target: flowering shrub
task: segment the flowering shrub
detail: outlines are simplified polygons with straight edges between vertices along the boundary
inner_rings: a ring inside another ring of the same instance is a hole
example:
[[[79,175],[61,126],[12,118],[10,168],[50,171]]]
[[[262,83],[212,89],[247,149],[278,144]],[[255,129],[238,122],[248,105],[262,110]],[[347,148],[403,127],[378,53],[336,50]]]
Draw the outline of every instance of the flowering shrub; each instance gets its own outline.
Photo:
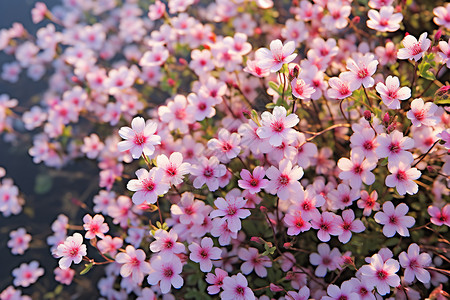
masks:
[[[66,1],[51,9],[39,2],[32,11],[33,23],[45,22],[33,38],[20,23],[0,31],[0,49],[14,58],[2,67],[1,79],[14,84],[22,73],[34,81],[45,80],[49,85],[37,104],[22,103],[5,94],[0,96],[0,130],[8,141],[18,141],[28,130],[33,138],[28,151],[34,162],[52,168],[63,169],[72,161],[85,159],[97,162],[99,183],[93,206],[78,204],[87,211],[81,220],[59,215],[47,240],[58,267],[54,270],[55,280],[69,286],[75,278],[92,274],[91,269],[100,269],[104,276],[95,284],[104,299],[210,299],[373,299],[387,297],[412,299],[448,297],[450,201],[450,146],[449,83],[445,81],[449,66],[450,5],[431,1],[398,1],[386,0],[355,1],[347,0],[281,1],[261,0],[218,1],[173,0],[148,3],[140,0]],[[12,270],[11,285],[0,294],[0,299],[26,298],[18,288],[31,285],[45,273],[36,260]],[[24,201],[10,179],[3,179],[0,186],[0,210],[4,217],[21,212]],[[24,254],[32,237],[23,227],[11,232],[8,244],[13,254]],[[61,293],[59,288],[48,297]]]

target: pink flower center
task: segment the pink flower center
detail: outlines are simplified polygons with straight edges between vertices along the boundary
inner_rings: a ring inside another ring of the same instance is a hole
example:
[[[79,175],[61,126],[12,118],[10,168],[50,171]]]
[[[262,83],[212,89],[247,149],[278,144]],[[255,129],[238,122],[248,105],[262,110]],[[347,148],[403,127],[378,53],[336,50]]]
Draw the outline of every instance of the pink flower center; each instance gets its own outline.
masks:
[[[373,149],[373,145],[372,141],[365,141],[363,145],[363,148],[367,150],[371,150]]]
[[[285,129],[284,124],[282,121],[276,121],[272,123],[271,126],[272,131],[277,132],[281,132]]]
[[[387,272],[383,270],[379,270],[376,275],[379,280],[385,280],[387,278],[388,274]]]
[[[193,210],[192,206],[189,206],[184,209],[184,213],[187,215],[192,215],[194,212],[194,208]]]
[[[228,142],[224,142],[222,145],[222,151],[225,152],[229,152],[232,148],[232,147]]]
[[[400,181],[405,181],[409,178],[408,177],[405,171],[399,170],[396,175],[397,180]]]
[[[183,108],[179,109],[177,109],[174,114],[177,119],[181,120],[185,119],[187,114],[186,113],[185,109]]]
[[[153,191],[155,187],[155,185],[153,181],[150,180],[145,183],[145,188],[149,191]]]
[[[361,174],[363,171],[363,167],[362,169],[361,165],[357,164],[355,164],[353,168],[353,172],[356,174]]]
[[[420,54],[422,51],[421,45],[420,43],[416,43],[412,46],[411,51],[412,55],[415,55],[413,56]]]
[[[203,248],[200,252],[200,256],[204,259],[208,257],[208,251],[207,251],[204,249]]]
[[[342,295],[337,299],[342,300],[348,300],[348,297],[344,295]]]
[[[388,98],[392,99],[396,99],[397,97],[397,91],[395,91],[389,90],[387,95],[388,97]]]
[[[368,72],[367,68],[362,68],[364,69],[360,69],[357,74],[360,79],[366,78],[368,76]]]
[[[390,216],[389,219],[389,223],[392,225],[396,225],[398,222],[398,218],[394,215],[392,216]]]
[[[233,206],[229,206],[227,211],[227,215],[232,216],[234,216],[235,215],[237,211],[236,207]]]
[[[69,250],[69,255],[72,257],[78,256],[79,249],[76,247],[72,248]]]
[[[331,263],[331,259],[327,256],[326,256],[322,258],[322,264],[325,265],[329,265]]]
[[[244,295],[244,287],[240,286],[237,286],[236,289],[236,293],[239,295]]]
[[[170,176],[175,176],[177,173],[177,171],[175,167],[171,166],[168,169],[167,167],[166,173]]]
[[[250,181],[250,185],[254,187],[256,187],[258,184],[258,180],[257,180],[254,178],[253,177]]]
[[[351,229],[351,223],[344,222],[343,227],[342,225],[343,230],[348,231]]]
[[[295,225],[297,228],[302,228],[304,225],[304,220],[300,217],[299,216],[296,220]]]
[[[379,24],[382,26],[387,26],[388,24],[388,19],[384,19],[384,18],[380,20]]]
[[[279,184],[283,186],[287,185],[289,182],[289,177],[287,175],[283,174],[281,176],[280,174],[279,180]]]
[[[396,143],[392,142],[388,147],[389,151],[392,153],[396,154],[400,151],[400,147],[398,143]]]
[[[416,111],[414,112],[414,116],[417,120],[421,121],[423,120],[425,115],[425,111],[423,110],[418,110],[420,111]]]
[[[199,103],[198,105],[198,109],[202,111],[204,111],[206,108],[207,107],[205,103]]]
[[[214,170],[210,167],[209,166],[205,168],[204,172],[204,176],[208,178],[212,177],[214,173]]]
[[[137,145],[142,145],[146,143],[147,137],[141,133],[136,133],[136,136],[135,134],[133,142]]]
[[[170,249],[172,248],[174,244],[173,244],[172,240],[169,239],[165,241],[164,246],[165,249]]]
[[[168,267],[164,269],[163,272],[163,276],[166,278],[172,278],[174,273],[173,270],[169,267]]]
[[[140,265],[140,261],[135,257],[132,257],[130,261],[130,264],[135,267],[138,267]]]
[[[416,259],[412,259],[410,262],[409,267],[414,270],[419,268],[420,266]]]

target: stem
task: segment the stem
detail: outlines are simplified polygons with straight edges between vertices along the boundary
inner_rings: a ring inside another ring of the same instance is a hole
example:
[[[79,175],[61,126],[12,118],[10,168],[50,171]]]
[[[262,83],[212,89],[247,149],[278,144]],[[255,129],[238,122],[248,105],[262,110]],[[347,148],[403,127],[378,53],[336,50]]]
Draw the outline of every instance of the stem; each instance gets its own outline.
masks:
[[[369,106],[370,106],[371,109],[373,106],[372,102],[369,96],[365,87],[363,86],[362,85],[365,94],[367,98]]]
[[[344,113],[342,105],[344,100],[345,100],[345,98],[341,100],[339,105],[341,113],[346,121],[350,124],[351,123],[349,119]]]
[[[433,144],[428,150],[425,154],[423,154],[421,158],[414,164],[411,166],[414,167],[424,159],[430,152],[434,147],[440,140],[439,138],[438,140],[436,140]]]
[[[430,82],[426,88],[424,90],[417,98],[421,98],[429,89],[435,81],[435,80],[431,81]],[[444,66],[446,64],[442,64],[437,71],[435,75],[436,78],[437,76],[441,70]]]
[[[316,133],[311,137],[307,139],[301,144],[297,147],[299,148],[301,147],[308,142],[309,142],[315,138],[316,137],[328,131],[332,130],[336,128],[343,127],[351,127],[351,125],[349,124],[335,124],[321,131]]]
[[[163,224],[163,220],[161,211],[159,203],[159,199],[157,196],[157,204],[159,215],[161,225]]]
[[[413,97],[414,93],[414,89],[413,89],[415,81],[416,81],[417,75],[417,71],[419,63],[417,60],[415,63],[413,74],[413,79],[411,83],[410,90],[411,88],[411,98],[415,98]]]

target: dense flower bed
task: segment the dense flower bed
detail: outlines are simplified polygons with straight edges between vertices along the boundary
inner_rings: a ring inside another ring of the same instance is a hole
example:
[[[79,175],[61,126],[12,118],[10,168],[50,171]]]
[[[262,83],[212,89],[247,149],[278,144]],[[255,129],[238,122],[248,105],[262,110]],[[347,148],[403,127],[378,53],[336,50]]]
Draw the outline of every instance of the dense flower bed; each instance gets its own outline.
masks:
[[[91,269],[101,269],[105,276],[93,283],[105,299],[297,299],[415,299],[448,297],[450,206],[449,202],[450,132],[448,69],[450,65],[450,5],[431,1],[351,0],[278,1],[266,0],[171,0],[164,2],[97,0],[63,0],[61,5],[49,9],[41,2],[31,11],[33,22],[44,24],[33,37],[18,23],[0,31],[0,48],[13,59],[2,66],[1,79],[13,83],[21,76],[49,83],[38,103],[29,104],[4,94],[0,96],[0,131],[6,141],[20,143],[22,135],[32,134],[28,152],[35,163],[59,169],[84,158],[98,162],[99,189],[91,207],[78,203],[87,213],[78,221],[61,214],[51,225],[53,234],[46,239],[52,254],[59,263],[53,278],[63,285],[77,284],[72,279],[92,274]],[[23,263],[12,271],[11,285],[1,292],[0,299],[27,299],[19,288],[33,285],[45,273],[37,260]],[[0,183],[0,211],[5,218],[20,213],[27,200],[9,178]],[[13,254],[23,255],[33,237],[22,228],[12,231],[7,245]],[[0,168],[0,178],[8,175]],[[61,289],[49,295],[56,297]]]

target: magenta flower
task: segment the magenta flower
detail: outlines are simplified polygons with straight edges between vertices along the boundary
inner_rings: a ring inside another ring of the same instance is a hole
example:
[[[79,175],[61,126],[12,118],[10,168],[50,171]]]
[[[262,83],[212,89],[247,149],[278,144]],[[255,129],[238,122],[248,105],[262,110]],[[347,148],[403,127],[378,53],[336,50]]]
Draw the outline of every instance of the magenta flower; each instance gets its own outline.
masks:
[[[353,300],[360,299],[358,294],[355,292],[353,282],[349,281],[346,281],[342,283],[340,288],[336,285],[332,284],[328,285],[327,290],[327,292],[328,296],[325,296],[320,299],[323,300],[335,300],[348,299]]]
[[[363,215],[365,216],[369,216],[372,212],[372,210],[377,211],[379,210],[380,206],[381,205],[377,202],[378,194],[376,190],[372,191],[370,195],[367,191],[363,190],[362,192],[361,190],[361,199],[357,201],[357,204],[359,208],[363,209]]]
[[[298,78],[294,78],[291,82],[292,93],[296,98],[301,99],[310,99],[312,94],[316,91],[315,88],[306,83],[303,79]]]
[[[146,257],[145,252],[141,249],[136,250],[133,246],[129,245],[125,248],[126,252],[121,252],[116,255],[115,259],[118,264],[123,264],[120,269],[120,275],[125,278],[131,275],[131,279],[134,283],[138,284],[142,283],[145,274],[147,274],[151,271],[149,263],[145,261]]]
[[[241,219],[247,218],[252,213],[247,209],[242,209],[245,207],[246,201],[243,197],[236,197],[228,193],[225,198],[225,199],[220,197],[215,200],[214,203],[217,209],[211,212],[209,217],[213,218],[223,216],[227,223],[229,230],[233,232],[238,232],[241,228]]]
[[[13,277],[14,275],[14,280],[13,282],[15,286],[18,286],[27,287],[36,282],[38,278],[44,274],[44,269],[39,267],[39,265],[38,261],[33,260],[35,261],[31,261],[28,265],[27,263],[23,263],[17,268],[15,268],[12,272]]]
[[[381,158],[387,157],[390,164],[394,165],[398,165],[400,161],[412,163],[413,159],[412,153],[406,150],[412,149],[414,146],[414,140],[408,137],[404,137],[402,132],[395,130],[388,135],[383,133],[377,136],[377,140],[379,144],[376,150],[376,153],[380,159]]]
[[[184,192],[181,197],[180,201],[178,203],[171,206],[171,212],[172,216],[179,218],[180,223],[188,225],[192,223],[195,224],[201,224],[204,219],[202,212],[205,206],[204,202],[194,199],[194,194],[188,192]]]
[[[163,181],[164,174],[163,170],[158,168],[154,168],[149,171],[143,168],[142,168],[134,172],[139,179],[133,179],[129,181],[127,185],[127,189],[131,191],[135,191],[132,197],[133,203],[137,205],[144,203],[148,203],[152,204],[156,202],[159,195],[162,195],[167,193],[170,187],[169,185]]]
[[[431,40],[427,38],[427,33],[425,32],[420,35],[419,40],[417,40],[413,35],[407,35],[402,41],[404,48],[399,49],[397,55],[398,59],[412,59],[416,61],[420,60],[426,51],[427,51],[431,44]]]
[[[371,288],[376,287],[378,292],[382,296],[390,292],[390,287],[396,287],[400,285],[400,279],[396,272],[400,269],[399,263],[395,260],[391,258],[384,262],[382,258],[379,254],[374,254],[371,258],[370,265],[365,265],[360,268],[361,276],[362,274],[362,281],[368,283]]]
[[[433,9],[433,13],[435,16],[433,19],[434,23],[438,25],[439,26],[445,26],[447,29],[450,28],[450,4],[447,3],[445,6],[440,6],[436,7]]]
[[[219,130],[218,139],[214,138],[208,141],[207,146],[210,150],[212,150],[215,156],[217,156],[222,163],[228,163],[232,159],[238,156],[242,148],[239,146],[241,139],[240,135],[237,133],[230,133],[227,129],[223,128]]]
[[[147,124],[142,117],[135,117],[132,121],[131,128],[127,127],[123,127],[119,130],[119,134],[125,141],[118,142],[118,148],[121,152],[130,150],[131,154],[134,159],[138,159],[143,153],[148,156],[151,156],[155,150],[155,145],[161,144],[161,137],[155,134],[157,127],[157,123],[153,121],[148,121]]]
[[[254,300],[255,298],[253,291],[248,287],[248,283],[246,277],[239,273],[230,277],[225,277],[223,280],[223,291],[221,294],[221,299],[228,300]]]
[[[299,121],[299,117],[295,114],[291,114],[287,116],[287,112],[285,108],[281,106],[276,106],[273,110],[273,114],[267,111],[263,112],[261,116],[261,126],[256,131],[257,135],[262,139],[269,139],[269,142],[272,146],[277,147],[281,145],[283,141],[288,142],[293,142],[296,137],[295,132],[296,132],[293,128]]]
[[[386,186],[391,187],[396,187],[397,191],[400,195],[404,195],[407,193],[411,195],[418,193],[418,185],[413,181],[421,177],[421,172],[416,168],[411,168],[410,164],[403,161],[399,161],[398,165],[393,165],[389,164],[388,167],[389,171],[393,174],[388,175],[385,180]]]
[[[388,76],[386,79],[386,84],[379,82],[375,87],[377,91],[380,95],[384,104],[391,109],[400,109],[400,101],[408,99],[411,97],[411,89],[408,87],[400,87],[400,82],[397,76]]]
[[[278,197],[283,200],[288,200],[290,196],[297,195],[303,192],[303,188],[298,180],[302,177],[304,173],[302,168],[297,165],[293,167],[292,162],[287,159],[283,159],[279,164],[279,168],[272,166],[266,170],[266,175],[270,180],[270,181],[265,189],[272,194],[277,194]]]
[[[271,267],[272,263],[269,257],[260,255],[257,248],[249,247],[248,249],[244,248],[240,248],[238,251],[238,255],[241,260],[245,261],[241,266],[241,270],[243,274],[248,275],[254,270],[259,277],[267,277],[267,272],[266,268]]]
[[[420,249],[417,244],[413,243],[408,248],[407,254],[404,250],[399,256],[400,265],[405,269],[404,274],[404,280],[408,283],[412,283],[415,277],[421,282],[425,284],[430,283],[430,274],[427,270],[423,269],[431,264],[431,256],[427,253],[420,253]]]
[[[54,269],[55,281],[56,279],[56,281],[66,285],[70,285],[72,282],[73,278],[75,274],[75,270],[69,268],[64,270],[58,267]]]
[[[446,225],[450,227],[450,204],[446,204],[442,209],[437,208],[439,207],[433,206],[429,206],[427,210],[429,215],[431,216],[431,217],[430,221],[434,224],[438,226]]]
[[[339,235],[338,238],[340,242],[345,244],[346,243],[351,239],[352,233],[353,232],[359,233],[365,230],[365,226],[363,224],[361,220],[358,220],[360,219],[355,220],[355,215],[353,211],[354,210],[349,209],[342,211],[342,221],[339,225],[342,229],[342,234]]]
[[[384,225],[383,230],[383,234],[387,237],[393,237],[397,231],[401,236],[409,236],[409,232],[407,228],[412,227],[415,223],[415,219],[410,216],[405,216],[409,209],[405,203],[401,203],[395,208],[391,201],[388,201],[383,204],[383,211],[377,212],[374,216],[375,221],[380,224]]]
[[[315,271],[315,275],[319,277],[325,277],[327,270],[331,271],[335,270],[338,266],[338,259],[340,258],[341,254],[337,248],[333,248],[330,252],[329,244],[322,243],[317,246],[318,253],[314,253],[310,254],[310,263],[313,265],[318,266]]]
[[[62,269],[68,269],[73,261],[76,264],[80,263],[83,256],[87,255],[86,247],[83,243],[83,239],[82,235],[78,233],[74,233],[74,235],[69,237],[65,240],[63,244],[58,245],[55,254],[56,257],[63,257],[59,261],[59,267]]]
[[[290,41],[283,45],[281,40],[277,39],[270,43],[270,50],[266,48],[261,48],[256,51],[255,55],[257,62],[258,66],[263,69],[270,69],[271,72],[276,72],[280,70],[283,64],[288,63],[294,60],[297,55],[293,53],[295,50],[295,41]]]
[[[104,238],[104,234],[109,231],[109,227],[107,223],[104,223],[104,218],[103,216],[98,214],[93,217],[93,218],[88,214],[86,214],[83,219],[84,224],[83,225],[84,229],[87,231],[85,235],[86,240],[87,239],[92,239],[96,237],[96,236],[100,238]]]
[[[303,232],[307,231],[311,228],[311,224],[308,222],[311,218],[309,214],[307,216],[310,218],[306,218],[302,215],[301,211],[294,211],[294,212],[286,214],[283,219],[283,221],[286,225],[288,227],[287,234],[291,236],[293,235],[297,235],[301,232]]]
[[[202,187],[205,183],[210,191],[216,191],[219,187],[219,178],[226,174],[226,169],[225,165],[220,164],[218,158],[215,156],[210,157],[209,160],[205,157],[201,156],[198,160],[198,165],[194,164],[191,168],[191,174],[196,177],[193,182],[194,187],[198,189]]]
[[[317,234],[319,241],[326,242],[330,240],[330,235],[338,236],[343,233],[342,229],[339,225],[341,222],[340,217],[331,212],[324,212],[320,215],[313,215],[311,222],[313,228],[319,230]]]
[[[221,258],[222,249],[214,246],[212,239],[208,237],[204,237],[201,241],[200,245],[194,242],[188,247],[191,253],[189,257],[191,260],[200,264],[200,270],[203,272],[207,272],[211,271],[212,267],[212,260],[216,260]]]
[[[183,182],[184,175],[189,174],[190,164],[186,162],[183,162],[183,155],[179,152],[173,152],[168,159],[165,154],[157,155],[156,162],[157,167],[164,171],[164,177],[167,182],[174,185],[177,185]]]
[[[219,268],[215,268],[215,274],[212,273],[208,273],[206,277],[206,282],[212,285],[207,288],[208,294],[213,295],[219,293],[223,285],[223,279],[228,276],[227,272]]]
[[[160,255],[157,255],[152,258],[150,262],[152,270],[147,279],[150,285],[156,285],[159,281],[159,285],[162,293],[165,294],[169,293],[171,286],[177,289],[181,288],[184,282],[182,277],[179,275],[182,271],[182,264],[180,260],[177,256],[174,256],[169,260]]]
[[[267,179],[264,179],[265,173],[264,167],[258,166],[253,170],[253,174],[252,174],[247,170],[245,169],[241,170],[240,175],[242,179],[243,180],[238,180],[238,185],[242,188],[247,190],[252,194],[258,193],[262,189],[266,188],[266,187],[269,182]]]
[[[338,167],[343,171],[339,173],[339,178],[343,180],[348,180],[351,187],[356,189],[360,188],[363,182],[368,185],[374,184],[375,178],[374,174],[369,171],[373,170],[376,166],[376,161],[365,159],[362,151],[358,151],[356,149],[351,151],[351,159],[345,158],[340,158],[338,162]]]

